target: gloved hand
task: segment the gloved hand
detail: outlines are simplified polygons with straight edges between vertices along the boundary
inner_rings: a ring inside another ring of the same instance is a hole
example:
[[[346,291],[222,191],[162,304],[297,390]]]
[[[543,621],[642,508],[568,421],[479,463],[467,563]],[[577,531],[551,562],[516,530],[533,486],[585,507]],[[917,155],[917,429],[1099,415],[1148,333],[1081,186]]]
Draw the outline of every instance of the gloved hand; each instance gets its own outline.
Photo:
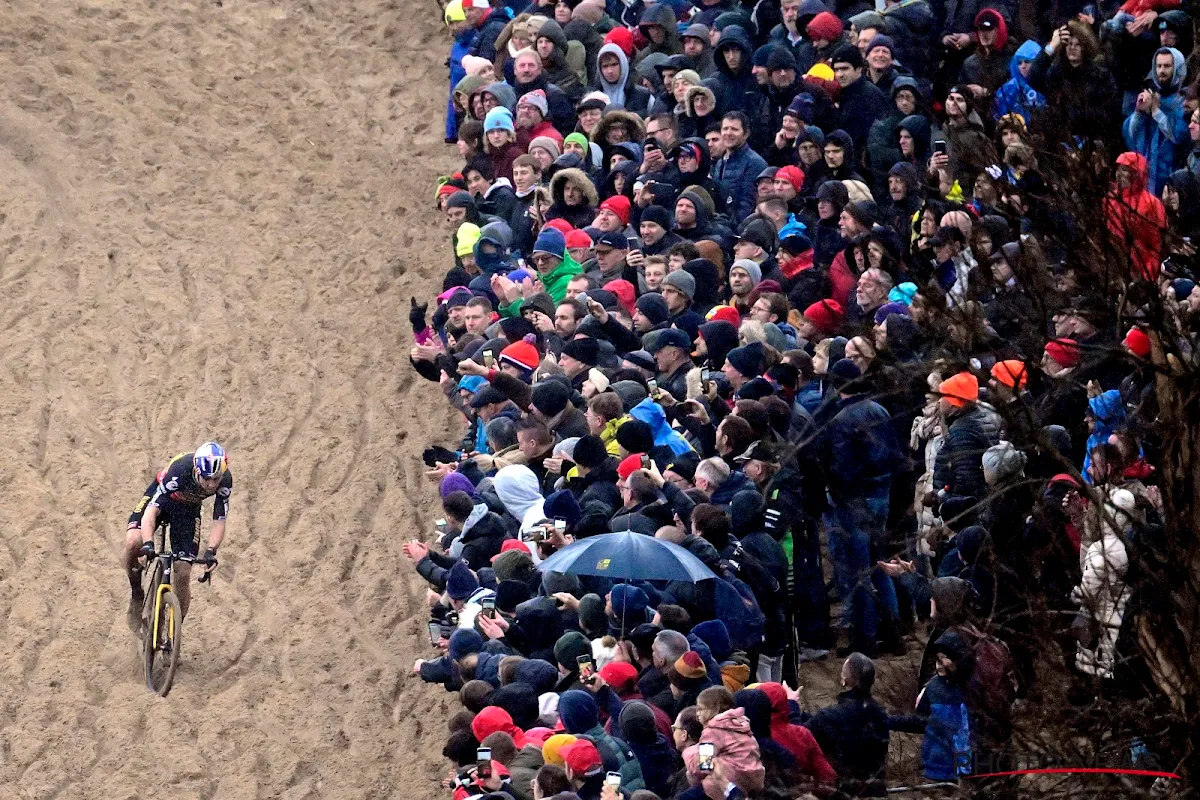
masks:
[[[410,296],[410,303],[409,320],[413,330],[414,334],[420,333],[426,329],[427,325],[425,320],[428,304],[418,304],[416,300],[415,296]]]
[[[138,552],[138,557],[143,557],[148,559],[154,556],[154,545],[153,540],[143,542]]]
[[[211,547],[206,549],[204,556],[204,560],[211,570],[218,565],[217,557],[217,553],[216,549]]]

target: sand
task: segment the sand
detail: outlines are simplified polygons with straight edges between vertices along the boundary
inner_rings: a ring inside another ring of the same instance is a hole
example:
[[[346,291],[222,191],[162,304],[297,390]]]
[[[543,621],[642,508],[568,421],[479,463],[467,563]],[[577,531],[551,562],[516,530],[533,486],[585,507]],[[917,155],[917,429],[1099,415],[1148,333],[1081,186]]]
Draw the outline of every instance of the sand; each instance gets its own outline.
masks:
[[[7,0],[0,10],[0,491],[0,798],[339,798],[436,797],[449,696],[410,677],[412,659],[424,655],[423,585],[401,552],[402,541],[431,526],[433,487],[421,477],[420,448],[455,423],[434,385],[418,379],[407,365],[409,295],[430,296],[448,264],[447,230],[432,210],[434,176],[457,163],[441,140],[447,44],[434,0],[342,0],[336,3]],[[212,587],[195,586],[175,689],[165,700],[145,690],[135,640],[123,620],[129,590],[118,560],[127,514],[152,473],[170,457],[212,437],[228,447],[236,483],[222,563]]]

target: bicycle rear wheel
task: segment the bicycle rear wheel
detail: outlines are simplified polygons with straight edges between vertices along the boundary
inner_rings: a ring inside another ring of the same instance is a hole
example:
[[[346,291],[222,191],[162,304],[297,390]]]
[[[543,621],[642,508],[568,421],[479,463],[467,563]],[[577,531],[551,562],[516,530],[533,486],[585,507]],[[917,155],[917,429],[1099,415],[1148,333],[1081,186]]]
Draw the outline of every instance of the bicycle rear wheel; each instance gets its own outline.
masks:
[[[182,614],[178,597],[168,588],[163,592],[157,615],[151,610],[150,623],[144,632],[143,649],[147,688],[161,696],[166,696],[170,691],[179,660]]]

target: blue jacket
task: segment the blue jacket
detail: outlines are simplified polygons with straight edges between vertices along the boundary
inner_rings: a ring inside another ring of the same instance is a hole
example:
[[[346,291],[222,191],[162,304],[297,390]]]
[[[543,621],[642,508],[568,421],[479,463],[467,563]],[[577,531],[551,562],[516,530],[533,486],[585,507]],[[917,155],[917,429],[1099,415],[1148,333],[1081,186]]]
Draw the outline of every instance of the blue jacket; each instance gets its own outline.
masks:
[[[468,55],[476,35],[476,31],[469,27],[455,37],[448,60],[450,85],[447,107],[445,130],[445,138],[450,139],[455,138],[457,133],[457,122],[453,100],[454,87],[466,76],[465,68],[461,65],[463,56]]]
[[[747,217],[753,212],[757,195],[756,180],[759,174],[767,168],[766,161],[747,145],[743,146],[719,159],[713,167],[712,177],[722,185],[727,193],[726,206],[735,222],[739,222]]]
[[[476,35],[470,46],[470,54],[495,62],[497,54],[496,41],[510,20],[507,10],[492,9],[475,31]]]
[[[1147,190],[1156,196],[1160,193],[1163,183],[1174,170],[1177,154],[1181,154],[1191,149],[1183,100],[1179,92],[1186,66],[1183,56],[1177,49],[1164,47],[1159,49],[1155,55],[1165,52],[1171,54],[1175,62],[1175,71],[1172,85],[1165,87],[1159,86],[1160,96],[1160,107],[1151,115],[1136,110],[1125,119],[1122,130],[1126,146],[1146,158],[1149,169]],[[1149,76],[1150,81],[1155,81],[1155,72],[1152,67]]]
[[[922,764],[926,778],[942,781],[953,781],[971,772],[970,724],[965,694],[959,685],[942,676],[935,676],[924,689],[918,702],[918,713],[927,718],[921,750]]]
[[[1027,79],[1020,74],[1019,67],[1022,62],[1033,62],[1041,51],[1041,45],[1032,40],[1027,40],[1015,52],[1010,62],[1010,79],[997,90],[993,111],[993,118],[997,120],[1010,113],[1019,114],[1028,124],[1034,111],[1046,107],[1045,97],[1030,85]]]
[[[864,395],[854,395],[839,400],[837,413],[829,423],[826,438],[829,490],[834,499],[862,496],[867,483],[885,483],[902,463],[903,457],[889,414],[885,408]]]

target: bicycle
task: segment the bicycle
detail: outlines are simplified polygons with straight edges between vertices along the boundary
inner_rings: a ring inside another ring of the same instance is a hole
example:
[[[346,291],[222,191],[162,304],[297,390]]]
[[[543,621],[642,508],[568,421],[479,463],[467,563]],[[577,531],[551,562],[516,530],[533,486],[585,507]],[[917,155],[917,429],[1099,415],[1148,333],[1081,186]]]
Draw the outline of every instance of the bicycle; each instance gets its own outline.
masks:
[[[155,561],[143,606],[142,646],[147,687],[164,698],[169,692],[178,666],[181,636],[182,614],[181,605],[171,585],[172,567],[176,561],[216,566],[217,560],[168,551],[155,553],[152,557]],[[212,574],[210,569],[198,578],[199,583],[208,583]]]

